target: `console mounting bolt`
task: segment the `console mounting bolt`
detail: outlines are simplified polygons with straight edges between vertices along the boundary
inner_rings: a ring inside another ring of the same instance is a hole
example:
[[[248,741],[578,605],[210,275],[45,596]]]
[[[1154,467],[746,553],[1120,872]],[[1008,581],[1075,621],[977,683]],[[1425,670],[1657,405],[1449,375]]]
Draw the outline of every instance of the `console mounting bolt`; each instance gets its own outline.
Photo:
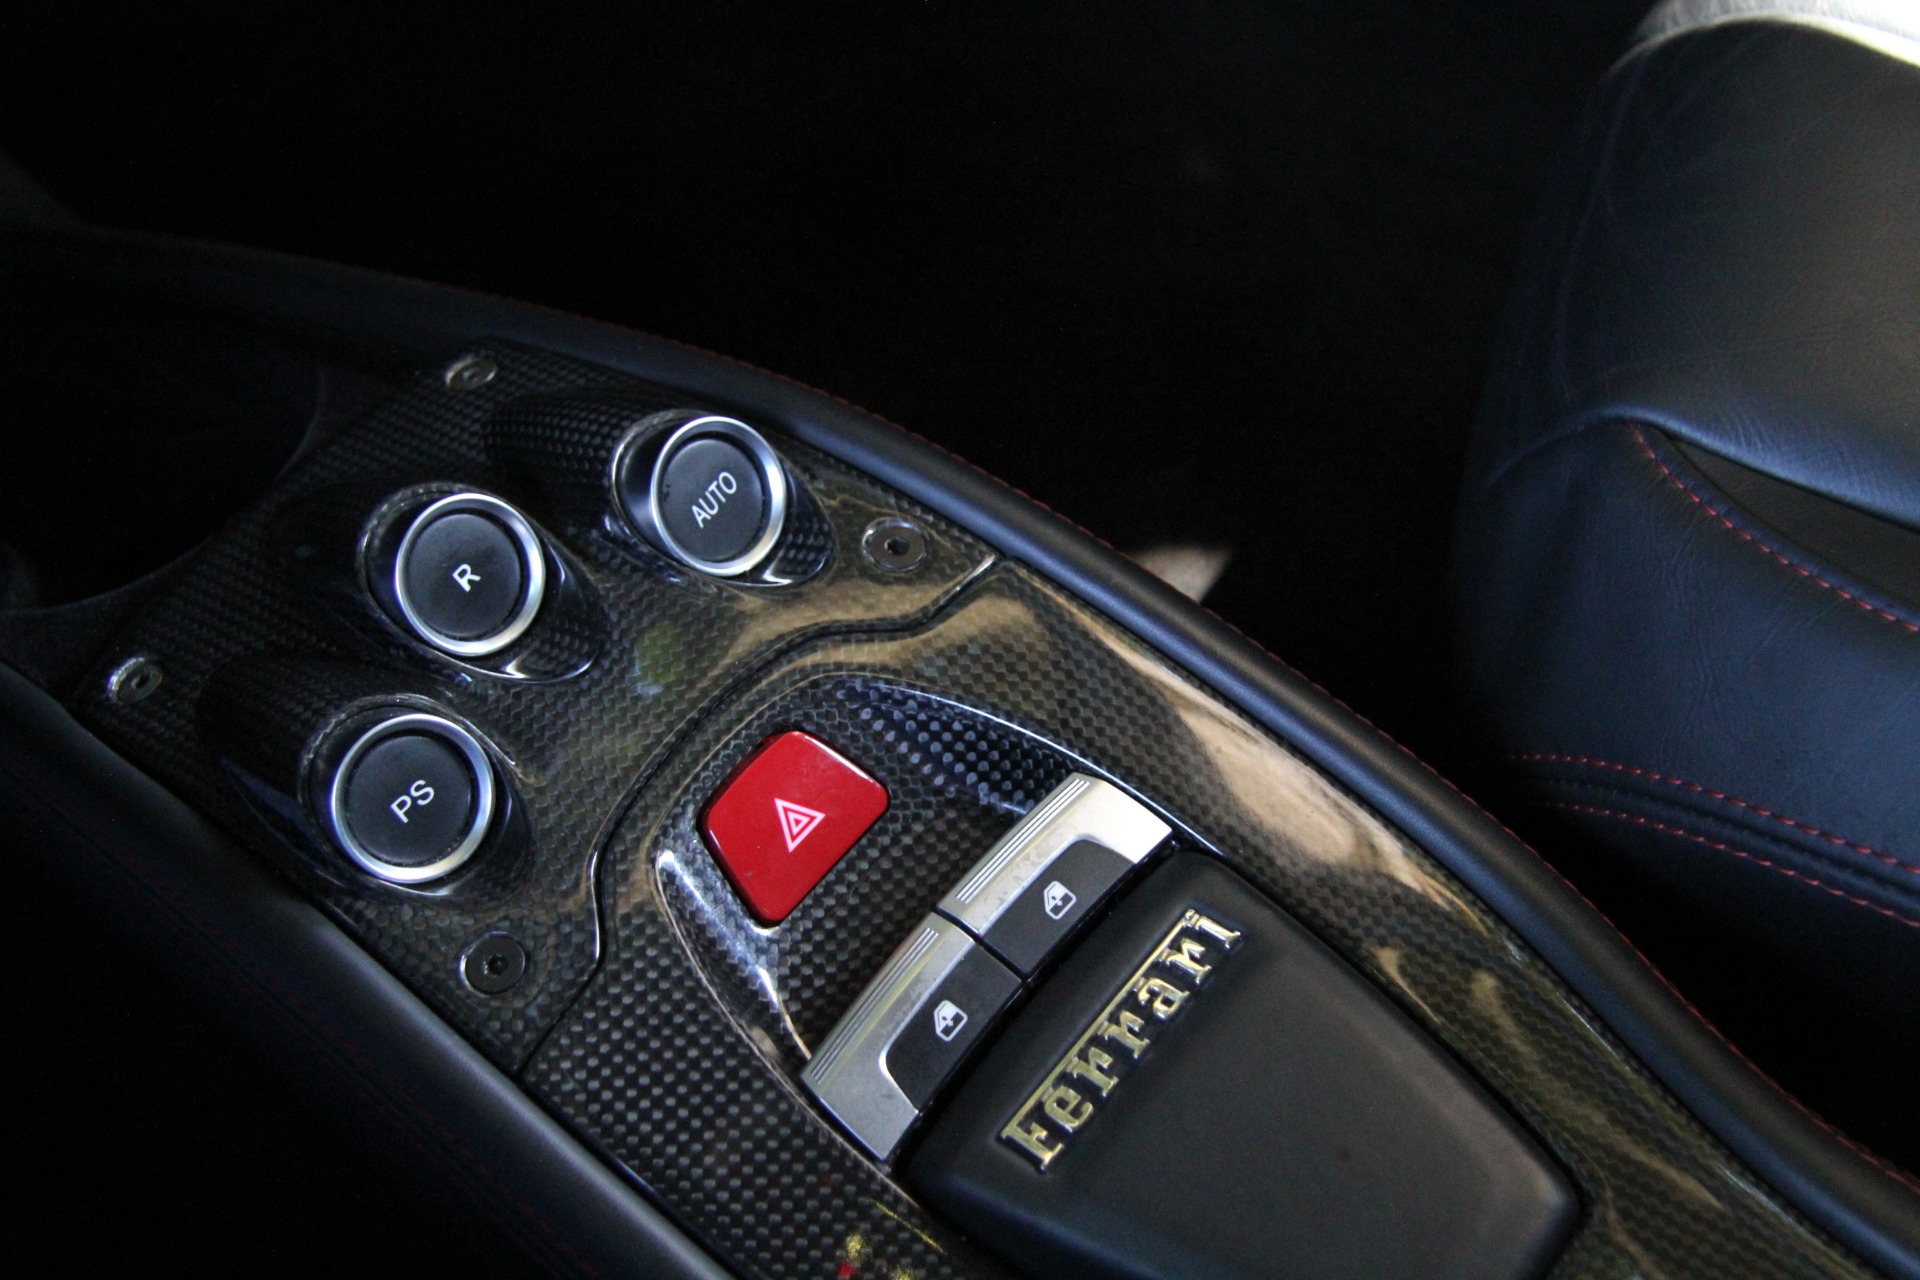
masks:
[[[159,688],[165,675],[159,663],[145,656],[137,656],[122,663],[109,674],[106,689],[111,700],[122,705],[130,705],[143,701]]]
[[[861,542],[863,555],[876,567],[888,572],[903,573],[918,568],[928,555],[929,541],[924,530],[915,522],[899,517],[878,519],[867,527]]]
[[[488,995],[502,994],[516,986],[525,975],[528,965],[528,956],[523,946],[514,938],[504,933],[496,932],[485,935],[467,951],[461,962],[461,970],[467,984],[476,991]]]
[[[444,375],[445,385],[451,390],[458,392],[471,391],[483,387],[493,381],[498,372],[498,367],[492,360],[480,355],[466,355],[455,361],[446,368]]]

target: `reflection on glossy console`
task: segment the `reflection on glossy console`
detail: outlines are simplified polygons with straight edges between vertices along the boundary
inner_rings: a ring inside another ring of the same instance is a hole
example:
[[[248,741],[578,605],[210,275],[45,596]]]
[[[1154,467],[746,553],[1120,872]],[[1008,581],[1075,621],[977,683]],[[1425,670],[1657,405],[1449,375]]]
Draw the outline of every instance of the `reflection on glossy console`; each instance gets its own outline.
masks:
[[[783,444],[797,508],[779,548],[750,582],[695,576],[631,534],[613,508],[607,480],[615,447],[633,425],[675,407],[665,391],[571,360],[504,346],[487,351],[498,373],[478,390],[454,390],[430,374],[293,466],[270,495],[199,552],[171,589],[122,633],[76,710],[148,771],[253,841],[445,1016],[505,1067],[517,1066],[579,991],[601,956],[592,874],[600,844],[629,796],[700,709],[757,665],[807,637],[842,629],[905,626],[924,617],[990,559],[976,542],[811,449]],[[369,882],[339,855],[306,780],[339,726],[356,716],[437,709],[467,723],[496,748],[502,788],[513,796],[513,847],[418,888]],[[392,572],[368,577],[368,564],[388,564],[415,513],[446,495],[477,490],[498,497],[526,516],[553,550],[543,603],[520,639],[490,655],[447,655],[422,642],[375,597]],[[907,516],[933,532],[926,560],[911,574],[883,572],[853,550],[873,521]],[[527,954],[525,976],[506,993],[480,993],[462,977],[462,955],[495,932],[514,938]],[[152,655],[168,672],[161,690],[135,705],[107,700],[106,673],[129,652]]]
[[[810,1276],[857,1264],[865,1274],[986,1275],[997,1270],[905,1195],[792,1088],[806,1055],[912,923],[977,857],[979,832],[1007,829],[1005,779],[1025,779],[1023,813],[1075,769],[1117,779],[1181,825],[1173,839],[1211,849],[1370,977],[1495,1095],[1569,1174],[1587,1208],[1554,1273],[1562,1277],[1863,1275],[1859,1268],[1736,1165],[1571,998],[1555,977],[1430,859],[1297,757],[1088,611],[1007,565],[972,587],[934,624],[916,632],[826,641],[778,666],[702,727],[641,797],[609,844],[602,880],[610,933],[603,971],[529,1066],[526,1083],[696,1231],[732,1241],[730,1259],[758,1276]],[[824,909],[765,929],[741,915],[696,838],[697,800],[774,724],[815,731],[867,756],[896,806],[874,829],[872,862],[857,849],[814,893]]]
[[[1419,850],[1286,749],[1100,618],[948,524],[820,453],[781,437],[793,508],[766,561],[726,581],[691,572],[635,534],[611,507],[608,467],[622,438],[685,420],[686,398],[559,357],[499,345],[485,350],[498,375],[470,390],[427,376],[290,468],[269,496],[193,556],[87,677],[75,712],[142,767],[252,843],[445,1016],[739,1272],[760,1276],[995,1274],[998,1266],[926,1213],[811,1102],[798,1080],[809,1058],[894,948],[1021,818],[1073,773],[1111,782],[1169,821],[1169,845],[1221,857],[1371,979],[1485,1085],[1568,1172],[1589,1209],[1556,1272],[1566,1277],[1855,1275],[1859,1269],[1729,1159],[1499,922]],[[355,872],[325,838],[309,784],[360,717],[444,713],[491,745],[502,784],[498,850],[429,885],[383,885]],[[526,634],[494,655],[434,651],[370,601],[364,555],[425,499],[477,488],[514,504],[554,553],[544,601]],[[890,795],[889,808],[777,926],[752,918],[699,836],[701,808],[761,741],[793,728],[813,733],[869,768]],[[110,701],[108,675],[134,654],[163,666],[167,677],[144,700]]]

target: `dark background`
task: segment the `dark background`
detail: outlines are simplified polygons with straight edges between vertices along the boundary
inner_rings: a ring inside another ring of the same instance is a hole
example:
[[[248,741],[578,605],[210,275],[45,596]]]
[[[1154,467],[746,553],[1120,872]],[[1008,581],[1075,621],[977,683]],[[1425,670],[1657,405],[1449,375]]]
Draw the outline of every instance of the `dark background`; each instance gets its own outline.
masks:
[[[1510,274],[1558,139],[1650,0],[1265,0],[1261,3],[895,3],[852,7],[293,4],[258,1],[183,17],[158,6],[14,5],[0,12],[0,145],[84,218],[334,259],[525,298],[717,349],[840,394],[955,450],[1129,551],[1171,539],[1231,545],[1235,559],[1210,602],[1224,616],[1427,755],[1451,765],[1461,754],[1447,700],[1444,565],[1457,477]],[[39,978],[7,987],[21,1119],[6,1148],[19,1185],[4,1214],[5,1257],[41,1251],[75,1271],[178,1261],[201,1270],[318,1274],[487,1273],[495,1259],[417,1220],[418,1210],[149,975],[42,888],[16,884],[0,918]]]
[[[12,10],[0,22],[0,145],[87,219],[289,251],[522,297],[719,350],[832,391],[935,439],[1129,550],[1171,538],[1231,544],[1237,559],[1213,602],[1221,613],[1368,713],[1420,740],[1442,738],[1426,712],[1441,650],[1441,572],[1457,474],[1509,276],[1553,147],[1647,0],[1270,0],[1241,4],[959,4],[906,0],[862,11],[804,6],[805,15],[731,4],[646,7],[249,5],[191,23],[151,8]]]

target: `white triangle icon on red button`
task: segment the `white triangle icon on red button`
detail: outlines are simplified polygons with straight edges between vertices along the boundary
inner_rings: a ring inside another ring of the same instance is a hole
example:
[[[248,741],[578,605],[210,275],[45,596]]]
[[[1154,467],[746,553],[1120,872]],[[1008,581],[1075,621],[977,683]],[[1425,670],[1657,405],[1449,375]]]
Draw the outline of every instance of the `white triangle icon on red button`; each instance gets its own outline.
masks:
[[[815,829],[826,816],[822,812],[776,797],[774,802],[782,834],[789,852],[795,850]]]

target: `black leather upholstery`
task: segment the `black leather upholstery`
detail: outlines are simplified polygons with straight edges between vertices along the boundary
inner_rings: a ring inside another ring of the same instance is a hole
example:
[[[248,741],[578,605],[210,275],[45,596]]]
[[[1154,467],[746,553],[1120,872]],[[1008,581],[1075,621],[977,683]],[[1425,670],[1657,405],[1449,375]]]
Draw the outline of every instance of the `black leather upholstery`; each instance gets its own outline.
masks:
[[[1774,1001],[1779,1020],[1842,1018],[1876,1029],[1877,1067],[1920,1040],[1920,676],[1920,506],[1920,68],[1818,29],[1755,20],[1721,25],[1654,44],[1618,65],[1587,115],[1529,253],[1474,444],[1454,557],[1467,687],[1513,810],[1601,892],[1602,906],[1675,935],[1651,940],[1723,992],[1745,991],[1745,1018]],[[1603,856],[1583,861],[1553,830],[1578,832]]]

